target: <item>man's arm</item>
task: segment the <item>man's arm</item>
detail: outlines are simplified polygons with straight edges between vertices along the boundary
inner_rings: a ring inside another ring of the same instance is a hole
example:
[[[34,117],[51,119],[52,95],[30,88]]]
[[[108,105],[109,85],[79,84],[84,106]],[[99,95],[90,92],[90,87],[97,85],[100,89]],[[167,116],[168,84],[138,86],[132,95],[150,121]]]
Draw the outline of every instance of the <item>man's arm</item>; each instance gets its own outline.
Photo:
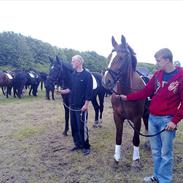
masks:
[[[65,89],[57,90],[56,93],[65,94],[66,94],[70,93],[70,89],[66,88],[68,89]]]

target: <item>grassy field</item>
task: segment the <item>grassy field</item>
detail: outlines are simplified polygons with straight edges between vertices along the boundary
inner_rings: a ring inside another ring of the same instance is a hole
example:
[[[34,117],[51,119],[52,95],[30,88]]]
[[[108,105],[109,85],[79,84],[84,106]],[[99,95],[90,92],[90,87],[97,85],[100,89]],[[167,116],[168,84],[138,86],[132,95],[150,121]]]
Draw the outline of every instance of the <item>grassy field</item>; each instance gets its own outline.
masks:
[[[76,152],[72,153],[68,151],[73,145],[71,134],[69,130],[69,136],[65,137],[62,134],[64,127],[64,111],[61,103],[60,96],[56,96],[56,101],[51,101],[45,100],[44,92],[39,92],[39,97],[29,97],[26,92],[25,95],[21,100],[12,98],[7,99],[0,93],[0,183],[116,183],[120,182],[129,183],[138,183],[143,182],[143,177],[152,173],[152,163],[150,151],[145,150],[142,145],[145,141],[145,137],[141,137],[140,156],[141,154],[141,170],[137,172],[131,171],[132,155],[133,146],[131,142],[133,132],[129,125],[125,122],[123,141],[123,157],[118,166],[115,166],[113,159],[115,140],[115,128],[113,120],[112,110],[109,97],[105,99],[105,107],[102,128],[92,128],[94,116],[94,111],[90,104],[89,119],[89,123],[88,121],[91,149],[91,155],[84,157],[81,152]],[[183,124],[180,124],[177,131],[177,135],[175,140],[174,163],[174,182],[177,183],[183,182],[183,176],[182,172],[183,168]]]

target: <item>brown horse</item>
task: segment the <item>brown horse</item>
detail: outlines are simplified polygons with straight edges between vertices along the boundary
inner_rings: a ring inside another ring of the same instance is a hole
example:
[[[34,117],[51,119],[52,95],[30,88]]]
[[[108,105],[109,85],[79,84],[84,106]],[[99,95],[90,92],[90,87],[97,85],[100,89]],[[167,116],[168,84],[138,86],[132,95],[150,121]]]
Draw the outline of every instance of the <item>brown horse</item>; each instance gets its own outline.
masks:
[[[117,54],[111,60],[112,54],[110,56],[110,62],[108,68],[103,77],[103,83],[104,87],[118,94],[128,94],[135,91],[142,89],[145,85],[143,81],[139,75],[136,71],[137,60],[134,52],[132,48],[127,44],[124,35],[121,39],[121,44],[118,45],[113,36],[112,39],[112,44],[114,48],[112,52]],[[116,129],[116,141],[114,159],[118,163],[121,157],[121,149],[123,129],[123,125],[125,118],[133,122],[134,127],[133,144],[134,146],[132,167],[140,168],[139,158],[140,160],[139,151],[139,147],[140,141],[139,134],[141,127],[141,118],[144,113],[144,106],[145,100],[133,101],[134,102],[126,101],[121,100],[113,94],[111,98],[111,101],[113,109],[113,115],[115,123]],[[147,126],[147,118],[145,121]]]

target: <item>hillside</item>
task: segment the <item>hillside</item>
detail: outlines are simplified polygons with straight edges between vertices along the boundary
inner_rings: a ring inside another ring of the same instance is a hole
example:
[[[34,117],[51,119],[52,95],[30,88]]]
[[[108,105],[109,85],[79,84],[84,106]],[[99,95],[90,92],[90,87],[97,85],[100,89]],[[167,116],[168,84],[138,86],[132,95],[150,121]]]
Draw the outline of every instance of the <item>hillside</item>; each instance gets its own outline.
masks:
[[[43,41],[24,36],[23,35],[19,33],[19,34],[12,32],[2,32],[4,33],[0,33],[0,67],[1,69],[24,68],[35,68],[41,71],[48,71],[49,65],[49,58],[47,57],[54,57],[57,55],[61,58],[65,60],[66,62],[70,62],[71,58],[74,54],[81,54],[85,60],[85,66],[91,70],[94,71],[100,71],[106,68],[107,61],[105,57],[99,55],[95,52],[80,52],[76,50],[66,48],[64,49],[59,48],[51,45],[51,44],[43,42]]]

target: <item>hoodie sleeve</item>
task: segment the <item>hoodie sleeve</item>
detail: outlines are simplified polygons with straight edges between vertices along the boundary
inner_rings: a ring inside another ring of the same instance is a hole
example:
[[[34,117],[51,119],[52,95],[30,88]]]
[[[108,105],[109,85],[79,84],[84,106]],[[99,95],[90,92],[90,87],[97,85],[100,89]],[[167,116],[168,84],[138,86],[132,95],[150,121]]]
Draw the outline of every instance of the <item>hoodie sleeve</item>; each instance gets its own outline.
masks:
[[[147,84],[143,89],[133,93],[127,95],[127,100],[132,100],[130,101],[135,100],[139,100],[146,99],[146,98],[151,96],[153,95],[156,83],[156,81],[157,73],[155,73],[152,78],[151,78]]]

